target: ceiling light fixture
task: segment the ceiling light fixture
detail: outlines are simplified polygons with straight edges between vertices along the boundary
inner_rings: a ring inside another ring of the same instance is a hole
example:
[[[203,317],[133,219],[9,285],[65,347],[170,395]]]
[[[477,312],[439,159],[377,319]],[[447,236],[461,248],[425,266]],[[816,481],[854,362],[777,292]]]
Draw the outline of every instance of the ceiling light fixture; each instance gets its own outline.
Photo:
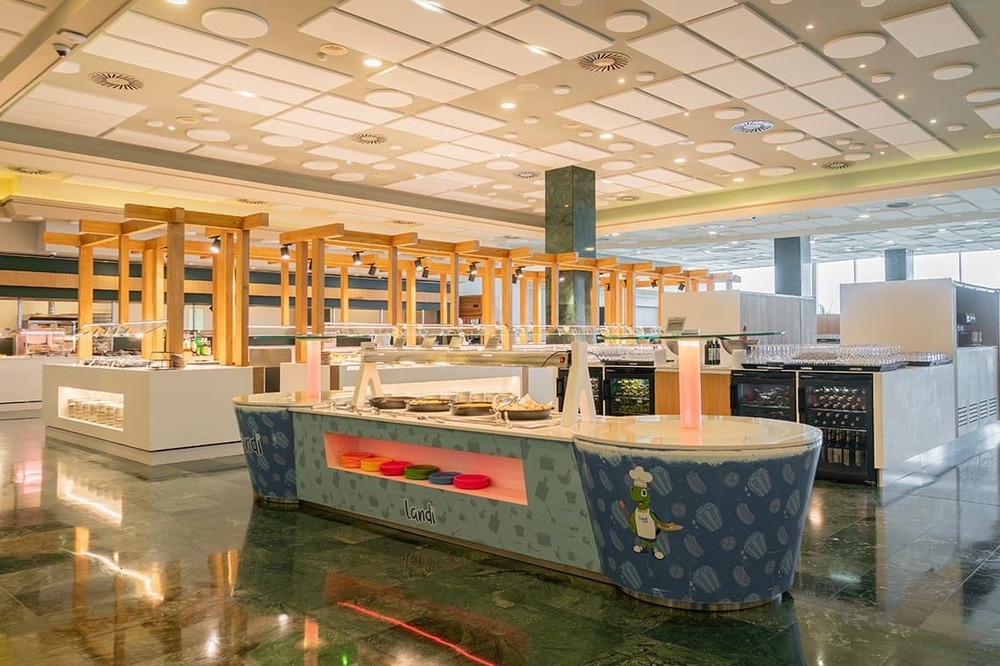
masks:
[[[680,157],[676,158],[672,161],[676,164],[683,164],[687,162],[686,158]]]
[[[353,265],[358,266],[362,265],[362,260],[360,252],[353,252],[352,257]]]
[[[214,236],[211,244],[209,249],[211,253],[215,254],[219,254],[221,251],[221,241],[220,236]]]
[[[425,266],[422,271],[422,278],[426,279],[430,277],[430,270],[429,266]]]
[[[377,268],[375,263],[371,263],[369,266],[368,273],[369,276],[374,277],[377,275]]]
[[[243,97],[250,98],[255,98],[258,96],[254,93],[249,91],[241,90],[236,92],[238,93],[237,94]]]
[[[906,99],[906,95],[901,93],[897,97],[897,99],[902,100]]]
[[[478,273],[477,262],[471,262],[469,270],[469,274],[474,276]]]
[[[863,69],[867,68],[867,64],[863,63],[862,63],[857,66],[861,69]]]
[[[606,132],[599,135],[599,138],[605,140],[609,140],[613,138],[615,136],[611,133]]]
[[[290,259],[291,255],[289,245],[286,244],[281,246],[280,255],[281,259],[286,261]]]
[[[179,6],[184,6],[188,4],[188,0],[167,0],[168,3],[171,4]]]
[[[443,13],[443,9],[440,4],[431,0],[414,0],[415,3],[425,9],[438,13]]]
[[[422,270],[424,267],[423,263],[422,258],[417,258],[414,263],[414,266],[417,271]]]
[[[365,66],[374,68],[382,66],[383,62],[377,58],[367,58],[362,62]]]
[[[517,107],[516,103],[512,102],[503,102],[500,106],[502,109],[511,110],[516,108]]]
[[[560,274],[558,280],[560,283],[565,282],[565,275]]]
[[[930,124],[936,124],[938,120],[933,118],[929,120]]]
[[[811,30],[815,28],[814,24],[810,23],[811,24],[808,24],[804,27],[808,30]]]

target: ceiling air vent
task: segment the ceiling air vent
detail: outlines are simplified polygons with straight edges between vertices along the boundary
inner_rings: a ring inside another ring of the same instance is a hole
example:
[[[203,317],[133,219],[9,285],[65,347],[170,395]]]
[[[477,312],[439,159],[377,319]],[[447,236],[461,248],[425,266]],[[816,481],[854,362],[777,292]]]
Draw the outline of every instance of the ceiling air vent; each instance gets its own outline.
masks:
[[[50,175],[52,172],[48,170],[38,168],[16,165],[11,165],[6,168],[19,174],[39,176],[44,175]]]
[[[387,141],[387,137],[383,135],[375,133],[364,132],[355,134],[350,137],[355,142],[367,145],[376,145],[385,143]]]
[[[835,160],[823,164],[822,168],[830,170],[842,170],[847,169],[852,167],[856,164],[853,162],[841,160]]]
[[[640,197],[633,195],[619,195],[617,198],[618,201],[623,202],[632,202],[639,201]]]
[[[117,90],[127,90],[131,91],[138,90],[144,87],[144,82],[138,78],[129,74],[114,72],[101,71],[90,74],[91,81],[100,86]]]
[[[515,173],[516,177],[520,179],[533,180],[540,177],[541,174],[534,171],[526,170],[524,171],[520,171]]]
[[[911,202],[902,201],[900,202],[895,202],[887,204],[886,203],[886,207],[892,209],[902,209],[910,207],[913,205]]]
[[[262,205],[266,205],[268,203],[266,200],[251,198],[238,198],[237,201],[241,203],[258,206]]]
[[[736,133],[747,134],[765,132],[771,130],[774,126],[773,122],[766,120],[747,120],[732,125],[731,130]]]
[[[349,51],[345,46],[338,44],[328,43],[320,46],[318,52],[328,56],[333,56],[337,57],[346,55]]]
[[[413,221],[405,220],[395,220],[394,223],[401,226],[415,226],[417,223]]]
[[[584,56],[579,59],[578,63],[581,68],[588,71],[597,72],[606,72],[620,70],[627,66],[631,60],[630,56],[617,52],[596,52]]]

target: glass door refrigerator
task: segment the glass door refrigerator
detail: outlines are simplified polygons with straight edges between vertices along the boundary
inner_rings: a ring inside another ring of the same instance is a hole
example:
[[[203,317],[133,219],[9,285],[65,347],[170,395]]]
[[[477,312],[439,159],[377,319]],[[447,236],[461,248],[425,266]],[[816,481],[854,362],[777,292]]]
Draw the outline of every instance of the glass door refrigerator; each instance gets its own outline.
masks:
[[[604,384],[604,369],[602,365],[593,365],[589,367],[590,384],[595,406],[596,415],[602,415],[604,407],[603,382]],[[566,387],[569,373],[569,369],[560,369],[557,374],[556,381],[556,396],[558,409],[561,413],[564,402]]]
[[[823,446],[817,471],[817,478],[855,482],[876,483],[874,464],[873,375],[869,373],[799,373],[799,394],[800,422],[820,428],[823,432]]]
[[[605,397],[605,415],[612,416],[645,415],[653,414],[655,406],[654,395],[654,370],[652,362],[647,363],[637,363],[622,365],[609,365],[605,367],[604,393]]]
[[[798,412],[796,402],[796,377],[794,372],[742,370],[733,370],[731,377],[731,406],[733,415],[737,416],[774,419],[794,422],[798,420]]]

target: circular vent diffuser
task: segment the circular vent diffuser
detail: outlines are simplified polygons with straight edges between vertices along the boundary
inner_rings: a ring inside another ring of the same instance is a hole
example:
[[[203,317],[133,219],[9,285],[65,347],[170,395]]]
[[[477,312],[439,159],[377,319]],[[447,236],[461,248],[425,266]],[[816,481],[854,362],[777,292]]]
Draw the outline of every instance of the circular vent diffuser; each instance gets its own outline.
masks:
[[[144,87],[143,81],[136,77],[126,73],[100,71],[90,74],[91,81],[100,86],[117,90],[127,90],[131,91],[138,90]]]
[[[251,198],[238,198],[237,201],[241,203],[253,205],[264,205],[268,203],[266,200]]]
[[[25,175],[33,175],[37,176],[42,175],[50,175],[52,172],[48,170],[18,165],[11,165],[7,167],[11,171]]]
[[[742,134],[759,133],[771,130],[774,126],[773,122],[766,120],[747,120],[735,124],[730,128],[733,132]]]
[[[387,137],[383,135],[374,133],[363,132],[363,133],[354,134],[350,138],[355,142],[367,145],[376,145],[386,143]]]
[[[415,226],[417,223],[413,221],[407,220],[395,220],[394,223],[401,226]]]
[[[826,163],[821,166],[824,168],[830,170],[840,170],[847,169],[853,166],[856,163],[842,160],[835,160]]]
[[[522,179],[529,180],[533,180],[540,177],[540,173],[528,170],[520,171],[515,174],[517,178]]]
[[[584,56],[579,59],[578,63],[581,68],[588,71],[597,72],[604,72],[620,70],[627,66],[631,60],[630,56],[617,52],[596,52]]]
[[[617,197],[617,201],[624,202],[633,202],[638,201],[640,197],[633,195],[621,195]]]
[[[913,205],[911,202],[901,201],[903,202],[895,202],[886,204],[886,208],[897,209],[902,209],[910,207]]]

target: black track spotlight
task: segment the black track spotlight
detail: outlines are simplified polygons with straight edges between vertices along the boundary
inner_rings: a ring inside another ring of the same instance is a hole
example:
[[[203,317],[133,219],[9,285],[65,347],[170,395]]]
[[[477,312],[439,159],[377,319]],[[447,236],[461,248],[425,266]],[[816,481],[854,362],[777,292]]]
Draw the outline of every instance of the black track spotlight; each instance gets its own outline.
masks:
[[[423,263],[422,258],[417,258],[414,263],[414,265],[415,269],[419,271],[423,269],[424,267]]]
[[[686,286],[686,284],[684,283],[679,283],[678,288],[678,290],[682,292],[685,290]]]
[[[221,241],[220,236],[214,236],[212,242],[210,246],[210,252],[214,254],[219,254],[221,251]]]
[[[352,254],[352,259],[354,266],[358,266],[362,265],[362,258],[360,252],[356,252]]]
[[[373,277],[377,275],[377,268],[375,263],[371,263],[368,270],[368,275]]]
[[[468,281],[471,282],[475,282],[476,280],[476,274],[474,273],[470,270],[469,274],[468,275]]]
[[[520,266],[515,269],[515,276],[519,279],[523,278],[524,277],[523,270]]]
[[[282,245],[280,252],[280,258],[286,261],[290,259],[291,255],[289,245],[285,244],[287,245]]]
[[[427,280],[430,276],[430,269],[428,266],[424,266],[422,270],[422,278]]]
[[[516,273],[514,274],[512,274],[512,279],[511,277],[512,283],[514,285],[518,284],[518,277]]]
[[[313,259],[309,257],[307,264],[307,272],[311,272],[313,268]]]
[[[470,265],[469,271],[470,275],[474,276],[478,273],[477,262],[472,262]]]
[[[658,286],[658,281],[657,279],[653,279],[651,282],[651,287],[653,288],[657,288]]]

